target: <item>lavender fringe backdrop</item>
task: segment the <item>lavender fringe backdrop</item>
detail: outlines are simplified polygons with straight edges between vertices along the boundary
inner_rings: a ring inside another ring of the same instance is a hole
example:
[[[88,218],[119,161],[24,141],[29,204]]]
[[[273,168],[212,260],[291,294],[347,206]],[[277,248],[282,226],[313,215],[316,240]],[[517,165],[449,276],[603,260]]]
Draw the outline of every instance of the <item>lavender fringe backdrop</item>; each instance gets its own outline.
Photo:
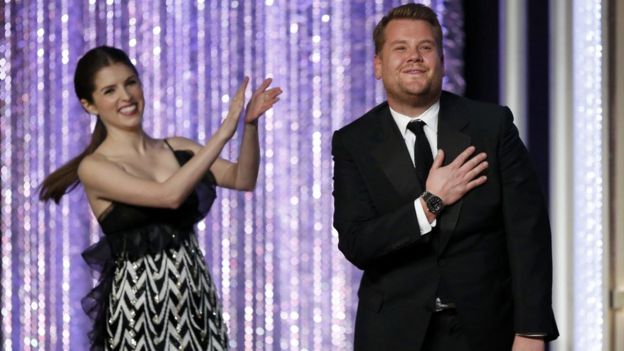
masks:
[[[2,34],[0,45],[1,179],[1,341],[3,350],[84,350],[90,322],[81,310],[79,301],[94,280],[79,254],[101,234],[79,187],[58,205],[39,203],[36,191],[44,176],[78,153],[87,144],[94,121],[80,107],[73,93],[72,76],[76,61],[87,50],[101,43],[125,48],[141,72],[146,98],[145,129],[155,137],[182,135],[204,142],[216,128],[244,74],[252,77],[252,86],[257,86],[263,77],[270,76],[285,92],[279,104],[260,121],[262,161],[257,189],[252,194],[222,190],[209,217],[198,225],[199,237],[222,298],[233,350],[351,350],[359,272],[348,263],[337,249],[337,235],[332,226],[332,163],[330,148],[331,133],[384,99],[382,87],[373,78],[371,30],[382,14],[400,2],[394,1],[267,0],[213,1],[68,0],[6,1],[1,2]],[[460,93],[463,89],[461,57],[463,46],[461,1],[424,1],[440,13],[444,27],[447,74],[445,88]],[[228,144],[222,157],[236,158],[239,139]]]

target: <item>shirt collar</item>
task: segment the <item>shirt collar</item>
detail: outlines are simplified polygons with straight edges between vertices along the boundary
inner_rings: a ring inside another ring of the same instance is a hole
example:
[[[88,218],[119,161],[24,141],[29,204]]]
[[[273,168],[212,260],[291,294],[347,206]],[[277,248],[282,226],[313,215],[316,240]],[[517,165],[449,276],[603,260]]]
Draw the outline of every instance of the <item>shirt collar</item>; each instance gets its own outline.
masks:
[[[402,114],[390,108],[390,111],[393,118],[403,136],[405,136],[408,130],[407,127],[408,123],[414,120],[419,119],[426,123],[427,127],[431,128],[431,130],[437,135],[438,117],[439,109],[440,105],[438,100],[424,112],[420,115],[415,117],[411,117]]]

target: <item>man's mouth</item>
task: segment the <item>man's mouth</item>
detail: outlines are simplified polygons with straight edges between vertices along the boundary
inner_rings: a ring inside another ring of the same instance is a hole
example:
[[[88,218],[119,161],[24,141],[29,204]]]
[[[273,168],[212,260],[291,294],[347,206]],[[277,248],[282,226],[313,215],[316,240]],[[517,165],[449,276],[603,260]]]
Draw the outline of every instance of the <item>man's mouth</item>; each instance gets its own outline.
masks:
[[[410,69],[406,69],[402,70],[402,73],[413,75],[422,75],[426,73],[426,71],[425,69],[413,68],[408,68]]]

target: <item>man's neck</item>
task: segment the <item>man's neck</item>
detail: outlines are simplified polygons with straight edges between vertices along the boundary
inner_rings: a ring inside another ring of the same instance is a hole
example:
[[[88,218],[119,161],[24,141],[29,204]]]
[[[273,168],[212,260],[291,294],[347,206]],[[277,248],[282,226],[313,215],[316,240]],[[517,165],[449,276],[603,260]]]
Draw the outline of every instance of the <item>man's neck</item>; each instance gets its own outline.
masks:
[[[440,94],[434,98],[426,101],[412,101],[408,103],[389,96],[388,97],[388,105],[395,111],[403,115],[410,117],[418,117],[430,108],[434,104],[440,99]]]
[[[433,101],[425,105],[420,105],[416,106],[412,105],[400,104],[395,103],[388,98],[388,104],[390,108],[399,113],[406,116],[414,118],[420,116],[432,106],[436,101]]]

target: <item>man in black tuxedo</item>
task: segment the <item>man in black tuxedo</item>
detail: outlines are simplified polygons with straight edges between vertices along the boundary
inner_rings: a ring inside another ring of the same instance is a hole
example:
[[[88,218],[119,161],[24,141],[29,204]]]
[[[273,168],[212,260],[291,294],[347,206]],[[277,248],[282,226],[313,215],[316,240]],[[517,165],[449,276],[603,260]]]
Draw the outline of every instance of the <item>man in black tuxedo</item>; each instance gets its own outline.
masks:
[[[364,271],[358,294],[359,302],[355,328],[355,350],[432,350],[459,351],[544,350],[546,342],[559,336],[551,307],[552,270],[550,232],[546,208],[526,149],[520,140],[509,108],[474,101],[442,91],[443,61],[441,28],[434,12],[424,5],[410,4],[395,8],[379,22],[373,34],[376,48],[374,62],[376,79],[382,79],[388,100],[335,133],[333,138],[335,215],[334,225],[339,234],[339,247],[349,261]]]

